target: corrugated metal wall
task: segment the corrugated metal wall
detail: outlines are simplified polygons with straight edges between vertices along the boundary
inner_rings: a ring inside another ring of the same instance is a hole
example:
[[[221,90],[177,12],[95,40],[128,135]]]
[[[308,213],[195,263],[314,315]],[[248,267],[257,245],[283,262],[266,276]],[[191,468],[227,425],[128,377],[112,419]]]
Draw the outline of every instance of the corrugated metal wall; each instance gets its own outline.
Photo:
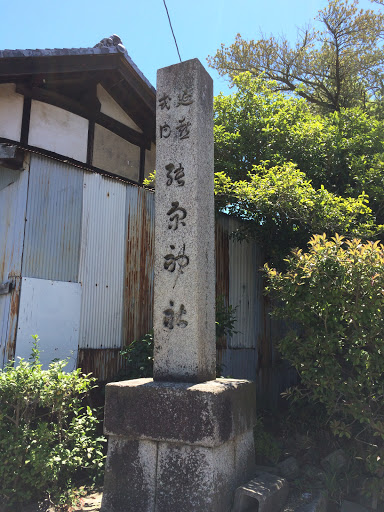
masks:
[[[218,361],[222,368],[223,375],[238,378],[247,378],[255,381],[258,361],[258,353],[257,349],[263,336],[263,301],[260,268],[263,263],[262,250],[253,242],[239,241],[231,235],[240,227],[240,222],[226,215],[221,215],[216,219],[217,230],[220,234],[221,244],[216,247],[217,267],[216,271],[217,285],[217,294],[226,287],[221,283],[223,279],[228,281],[227,286],[227,303],[236,309],[236,317],[235,332],[232,337],[227,336],[225,343],[218,347]],[[229,270],[223,274],[222,265],[223,260]]]
[[[233,235],[241,226],[240,221],[225,215],[220,215],[216,221],[216,287],[217,295],[223,294],[229,304],[236,308],[237,322],[234,327],[238,332],[219,342],[217,353],[218,363],[221,367],[223,376],[248,379],[257,381],[258,406],[272,408],[277,407],[281,392],[298,381],[296,372],[281,360],[275,347],[278,341],[285,333],[286,327],[284,323],[273,318],[270,313],[272,309],[269,298],[264,295],[264,279],[261,270],[264,263],[263,249],[255,242],[238,241]],[[229,268],[227,273],[224,267]]]
[[[84,176],[83,213],[79,280],[82,284],[82,305],[81,312],[79,348],[104,349],[115,349],[121,347],[123,314],[123,296],[124,256],[125,248],[124,243],[126,188],[123,183],[100,175],[86,172]]]
[[[13,171],[0,167],[0,284],[10,279],[14,280],[15,286],[11,293],[0,295],[0,368],[14,356],[20,290],[22,256],[28,185],[28,170],[21,171]]]
[[[28,170],[14,175],[19,177],[13,184],[0,191],[0,274],[6,279],[10,270],[20,276],[24,228],[25,209],[27,204],[23,267],[23,276],[58,281],[79,281],[82,287],[78,363],[87,373],[91,371],[101,380],[114,379],[123,363],[119,355],[122,346],[143,335],[152,328],[153,294],[154,197],[152,192],[37,155],[32,155],[31,160],[28,198]],[[216,219],[216,293],[224,297],[226,303],[237,308],[236,335],[219,341],[218,362],[223,366],[223,375],[256,380],[263,396],[276,398],[280,390],[292,383],[293,372],[279,363],[273,344],[284,328],[270,317],[270,304],[263,294],[263,278],[259,270],[263,263],[263,250],[255,243],[239,242],[230,235],[240,226],[240,222],[223,214]],[[0,340],[3,358],[12,352],[11,334],[17,320],[18,288],[14,294],[0,297]],[[0,188],[9,178],[11,171],[0,173]]]
[[[137,187],[127,187],[126,210],[126,239],[124,297],[124,322],[123,345],[127,344],[149,332],[152,328],[153,308],[154,257],[154,222],[155,206],[153,193]]]
[[[60,281],[78,282],[83,186],[83,172],[76,168],[55,160],[38,155],[32,155],[30,169],[30,180],[28,198],[23,266],[22,270],[23,276]]]

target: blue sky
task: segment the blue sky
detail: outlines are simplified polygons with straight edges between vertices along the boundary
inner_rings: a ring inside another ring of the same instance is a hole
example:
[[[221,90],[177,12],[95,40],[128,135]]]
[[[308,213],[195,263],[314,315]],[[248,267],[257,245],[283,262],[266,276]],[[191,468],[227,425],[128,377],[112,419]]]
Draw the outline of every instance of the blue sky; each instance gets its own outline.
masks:
[[[111,2],[96,0],[34,0],[18,0],[17,4],[3,0],[0,39],[0,49],[92,47],[103,38],[115,33],[120,36],[130,56],[148,79],[156,87],[156,69],[178,62],[178,57],[162,0],[115,0]],[[206,57],[215,53],[222,43],[230,45],[239,31],[244,38],[257,38],[260,31],[267,35],[285,34],[294,42],[297,28],[313,20],[319,10],[327,5],[327,0],[166,0],[182,59],[198,58],[207,68]],[[207,69],[214,80],[214,93],[229,92],[226,81],[213,70]],[[369,0],[360,0],[360,6],[364,8],[375,7]]]

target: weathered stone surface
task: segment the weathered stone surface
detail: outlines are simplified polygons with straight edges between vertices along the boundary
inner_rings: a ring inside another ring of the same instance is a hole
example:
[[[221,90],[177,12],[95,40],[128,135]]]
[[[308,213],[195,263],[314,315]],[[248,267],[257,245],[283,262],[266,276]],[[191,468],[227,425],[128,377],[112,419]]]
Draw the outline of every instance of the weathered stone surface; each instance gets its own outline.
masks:
[[[257,477],[246,484],[236,489],[233,512],[246,512],[254,510],[260,512],[279,512],[283,506],[287,498],[289,491],[289,487],[288,483],[284,478],[266,473],[260,473]]]
[[[324,491],[320,491],[322,492],[318,492],[317,496],[309,503],[303,505],[298,508],[295,512],[326,512],[327,508],[328,500],[327,493]]]
[[[256,397],[255,384],[246,380],[223,379],[197,384],[155,382],[151,379],[135,379],[106,385],[106,399],[104,428],[106,434],[118,435],[133,439],[147,439],[161,441],[183,442],[189,444],[198,444],[202,446],[216,446],[253,429],[256,419],[255,409]],[[252,443],[248,439],[248,446]]]
[[[341,448],[331,453],[327,456],[321,460],[321,466],[326,470],[330,469],[334,471],[341,469],[347,465],[347,459],[345,453]]]
[[[233,442],[213,448],[162,443],[159,444],[158,465],[158,476],[156,494],[156,505],[155,512],[178,512],[183,511],[230,512],[232,494],[236,487],[234,469],[235,450]]]
[[[214,245],[213,138],[213,91],[212,80],[199,61],[195,59],[158,70],[157,85],[156,193],[154,312],[154,381],[202,382],[215,379],[216,363],[215,336],[215,268]]]
[[[124,438],[111,436],[109,440],[108,455],[101,512],[179,512],[183,510],[190,512],[230,512],[234,491],[241,482],[241,476],[248,476],[252,473],[253,461],[244,449],[245,445],[249,447],[252,430],[233,440],[216,447],[208,447],[184,445],[180,443],[159,443],[148,441],[128,441]]]
[[[286,459],[277,464],[277,467],[279,471],[279,474],[290,481],[295,479],[299,475],[300,471],[298,463],[296,458],[292,457],[290,457]]]
[[[301,470],[303,474],[304,475],[309,479],[312,481],[325,482],[326,475],[325,471],[316,466],[315,466],[311,464],[307,464],[303,466],[302,466]]]
[[[108,451],[104,482],[104,488],[101,512],[154,512],[157,450],[157,444],[150,441],[127,440],[122,438],[110,436],[108,443]]]
[[[341,508],[341,512],[369,512],[369,510],[363,506],[356,503],[351,502],[344,500],[342,503]]]
[[[235,461],[234,472],[236,476],[236,487],[250,480],[256,474],[254,438],[253,429],[251,429],[237,436],[234,441],[235,447]]]

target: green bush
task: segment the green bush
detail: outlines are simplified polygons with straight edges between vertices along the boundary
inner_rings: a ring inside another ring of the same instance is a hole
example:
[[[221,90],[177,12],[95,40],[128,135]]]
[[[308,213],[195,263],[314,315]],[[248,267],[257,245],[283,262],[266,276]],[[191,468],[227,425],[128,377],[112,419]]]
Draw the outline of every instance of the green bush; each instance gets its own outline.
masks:
[[[132,343],[121,350],[120,354],[126,361],[127,367],[122,370],[119,375],[120,378],[130,379],[143,378],[149,378],[153,376],[153,345],[154,347],[153,331],[136,340],[132,341]]]
[[[102,474],[105,459],[102,446],[104,439],[96,434],[99,421],[90,406],[83,407],[85,394],[93,387],[94,379],[87,375],[83,375],[79,369],[69,373],[63,372],[67,361],[59,361],[50,364],[48,370],[42,370],[37,347],[38,338],[34,336],[35,340],[30,362],[22,359],[16,364],[8,364],[4,370],[0,370],[0,503],[14,511],[30,501],[48,499],[53,503],[57,503],[69,496],[73,485],[93,481]]]
[[[303,389],[300,395],[306,394],[312,400],[324,405],[328,415],[328,422],[335,435],[351,440],[356,455],[365,462],[365,467],[368,473],[380,479],[384,474],[384,339],[384,246],[376,242],[363,243],[359,240],[345,240],[339,236],[329,239],[324,235],[317,235],[311,239],[309,253],[296,249],[287,260],[287,272],[281,273],[266,266],[269,283],[268,291],[274,293],[280,304],[276,313],[299,326],[282,340],[279,347],[283,357],[289,360],[299,372]],[[383,481],[376,480],[383,488]]]

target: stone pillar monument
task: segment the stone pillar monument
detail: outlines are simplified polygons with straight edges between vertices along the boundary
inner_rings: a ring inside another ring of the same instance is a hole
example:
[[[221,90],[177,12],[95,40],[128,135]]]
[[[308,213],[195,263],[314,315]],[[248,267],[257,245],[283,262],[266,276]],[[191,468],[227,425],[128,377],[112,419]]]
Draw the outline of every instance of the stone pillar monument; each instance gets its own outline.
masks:
[[[213,185],[213,93],[212,80],[198,60],[196,59],[158,70],[157,91],[156,192],[154,314],[154,331],[155,347],[154,380],[169,381],[202,382],[215,379],[216,363],[215,334],[214,190]]]
[[[254,456],[253,429],[255,421],[255,386],[249,381],[229,379],[215,379],[216,360],[214,303],[215,281],[213,181],[213,135],[212,80],[197,59],[158,70],[157,95],[157,126],[154,333],[155,337],[154,360],[154,379],[139,379],[107,385],[105,413],[105,433],[109,435],[109,443],[101,512],[230,512],[235,488],[252,476]]]

